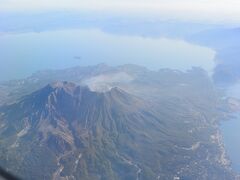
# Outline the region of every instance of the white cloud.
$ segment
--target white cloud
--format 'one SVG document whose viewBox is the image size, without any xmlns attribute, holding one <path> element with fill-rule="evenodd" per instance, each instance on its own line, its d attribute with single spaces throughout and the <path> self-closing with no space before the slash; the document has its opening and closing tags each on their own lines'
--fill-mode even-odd
<svg viewBox="0 0 240 180">
<path fill-rule="evenodd" d="M 142 13 L 150 15 L 159 15 L 171 18 L 183 18 L 187 19 L 212 20 L 223 21 L 240 22 L 240 0 L 0 0 L 0 11 L 31 11 L 71 9 L 76 10 L 101 10 L 108 11 L 140 14 Z"/>
</svg>

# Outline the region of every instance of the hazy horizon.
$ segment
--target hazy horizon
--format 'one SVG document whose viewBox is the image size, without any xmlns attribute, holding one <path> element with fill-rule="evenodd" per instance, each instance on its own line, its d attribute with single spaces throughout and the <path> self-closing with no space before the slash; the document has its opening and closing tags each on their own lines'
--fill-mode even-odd
<svg viewBox="0 0 240 180">
<path fill-rule="evenodd" d="M 136 1 L 137 0 L 123 1 L 105 0 L 101 1 L 93 0 L 87 1 L 79 0 L 67 0 L 44 0 L 40 1 L 22 0 L 0 0 L 0 12 L 5 13 L 14 13 L 19 12 L 23 13 L 44 12 L 58 11 L 95 12 L 114 14 L 116 14 L 140 17 L 144 16 L 151 17 L 155 17 L 161 18 L 165 20 L 169 20 L 173 19 L 177 20 L 197 22 L 221 23 L 232 24 L 240 24 L 240 2 L 235 0 L 202 0 L 198 1 L 190 0 L 172 0 L 168 1 L 164 0 Z"/>
</svg>

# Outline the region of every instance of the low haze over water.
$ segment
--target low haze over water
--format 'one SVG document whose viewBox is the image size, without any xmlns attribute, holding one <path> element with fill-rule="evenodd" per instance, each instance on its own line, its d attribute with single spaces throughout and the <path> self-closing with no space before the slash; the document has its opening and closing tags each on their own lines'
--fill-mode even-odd
<svg viewBox="0 0 240 180">
<path fill-rule="evenodd" d="M 2 64 L 0 68 L 1 74 L 0 80 L 6 80 L 26 77 L 34 72 L 39 70 L 64 68 L 79 65 L 94 65 L 100 63 L 105 63 L 111 65 L 119 65 L 128 63 L 142 65 L 154 70 L 162 68 L 171 68 L 183 70 L 189 69 L 193 66 L 199 66 L 210 72 L 214 66 L 214 60 L 215 52 L 208 48 L 188 43 L 182 40 L 162 38 L 152 38 L 136 36 L 128 36 L 104 33 L 97 29 L 73 29 L 69 30 L 65 30 L 47 31 L 38 33 L 34 32 L 30 33 L 2 34 L 0 37 L 0 59 L 4 60 L 4 64 Z"/>
</svg>

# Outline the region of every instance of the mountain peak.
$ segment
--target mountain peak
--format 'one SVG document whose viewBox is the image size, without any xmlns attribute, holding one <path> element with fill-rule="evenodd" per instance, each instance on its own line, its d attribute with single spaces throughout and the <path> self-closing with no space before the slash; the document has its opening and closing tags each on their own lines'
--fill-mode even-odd
<svg viewBox="0 0 240 180">
<path fill-rule="evenodd" d="M 71 82 L 65 81 L 57 81 L 55 82 L 54 82 L 50 84 L 49 84 L 45 87 L 49 88 L 49 87 L 54 90 L 56 91 L 57 90 L 63 89 L 64 91 L 70 94 L 73 94 L 76 89 L 80 87 L 75 84 Z"/>
<path fill-rule="evenodd" d="M 78 94 L 79 91 L 84 91 L 82 90 L 90 91 L 90 89 L 86 86 L 80 86 L 74 83 L 66 81 L 58 81 L 51 83 L 46 86 L 45 87 L 45 88 L 39 90 L 40 92 L 44 90 L 45 89 L 50 89 L 50 92 L 54 92 L 53 91 L 57 92 L 61 91 L 69 94 Z"/>
<path fill-rule="evenodd" d="M 49 86 L 51 86 L 53 88 L 58 88 L 71 87 L 75 87 L 77 86 L 73 83 L 66 81 L 55 81 L 57 82 L 50 83 Z"/>
<path fill-rule="evenodd" d="M 132 95 L 117 87 L 112 88 L 105 92 L 98 92 L 92 91 L 86 86 L 82 86 L 75 84 L 71 82 L 63 81 L 57 81 L 52 83 L 51 83 L 39 90 L 23 98 L 20 102 L 15 104 L 15 106 L 19 106 L 26 111 L 31 112 L 42 110 L 46 110 L 52 109 L 56 110 L 62 113 L 67 109 L 71 109 L 77 112 L 79 108 L 84 106 L 88 107 L 95 106 L 100 109 L 103 104 L 100 104 L 104 102 L 111 104 L 117 104 L 123 107 L 127 107 L 134 104 L 140 100 L 136 97 Z"/>
<path fill-rule="evenodd" d="M 110 90 L 103 93 L 106 94 L 110 94 L 114 96 L 124 95 L 125 96 L 132 96 L 120 88 L 118 87 L 113 87 L 111 88 L 110 89 Z"/>
</svg>

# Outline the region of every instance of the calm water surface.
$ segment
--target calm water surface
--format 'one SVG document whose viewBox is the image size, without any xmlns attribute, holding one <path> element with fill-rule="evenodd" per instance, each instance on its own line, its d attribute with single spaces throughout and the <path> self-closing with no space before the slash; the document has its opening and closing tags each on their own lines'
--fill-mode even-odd
<svg viewBox="0 0 240 180">
<path fill-rule="evenodd" d="M 240 114 L 238 114 L 237 116 L 236 114 L 236 119 L 233 119 L 227 122 L 223 122 L 221 126 L 221 128 L 223 135 L 225 146 L 226 149 L 232 163 L 232 166 L 234 170 L 240 173 L 240 134 Z"/>
<path fill-rule="evenodd" d="M 232 166 L 234 170 L 240 173 L 240 113 L 238 114 L 236 114 L 236 118 L 229 120 L 231 121 L 224 122 L 222 123 L 221 128 L 224 140 L 224 143 L 228 154 L 232 163 Z M 233 86 L 229 87 L 227 91 L 227 95 L 232 97 L 239 98 L 240 100 L 240 83 L 238 83 Z"/>
<path fill-rule="evenodd" d="M 211 49 L 191 44 L 181 40 L 161 38 L 155 38 L 157 39 L 134 36 L 128 36 L 108 34 L 96 29 L 73 29 L 69 30 L 65 30 L 49 31 L 37 33 L 2 34 L 0 37 L 0 60 L 1 64 L 0 69 L 0 80 L 12 79 L 25 77 L 38 70 L 49 69 L 55 69 L 69 67 L 79 65 L 93 65 L 104 62 L 110 65 L 117 65 L 129 63 L 147 66 L 149 69 L 171 68 L 183 70 L 189 69 L 193 66 L 199 66 L 209 71 L 213 70 L 215 52 Z"/>
</svg>

